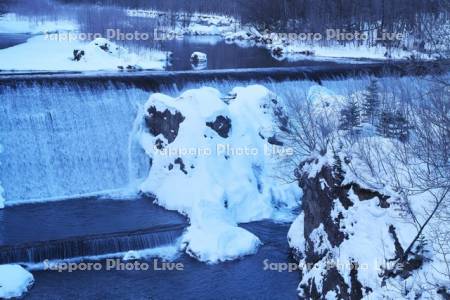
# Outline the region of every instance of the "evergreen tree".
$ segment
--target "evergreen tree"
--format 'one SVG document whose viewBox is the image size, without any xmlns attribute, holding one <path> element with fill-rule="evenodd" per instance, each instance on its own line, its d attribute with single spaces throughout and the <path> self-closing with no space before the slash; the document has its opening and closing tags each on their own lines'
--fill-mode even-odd
<svg viewBox="0 0 450 300">
<path fill-rule="evenodd" d="M 377 128 L 379 134 L 385 137 L 398 139 L 401 141 L 405 141 L 408 139 L 409 135 L 410 124 L 405 116 L 399 109 L 394 112 L 389 111 L 385 110 L 380 113 L 380 119 Z"/>
<path fill-rule="evenodd" d="M 392 112 L 387 110 L 383 110 L 380 115 L 380 119 L 377 128 L 378 133 L 382 136 L 387 137 L 392 137 L 393 132 L 392 125 L 394 122 L 394 116 Z"/>
<path fill-rule="evenodd" d="M 403 142 L 407 141 L 409 134 L 410 125 L 404 114 L 401 111 L 397 110 L 394 114 L 394 122 L 393 127 L 394 133 L 394 137 L 398 139 Z"/>
<path fill-rule="evenodd" d="M 361 118 L 360 116 L 361 112 L 357 102 L 353 99 L 350 99 L 341 111 L 341 116 L 339 128 L 345 130 L 352 130 L 359 129 L 359 128 L 361 124 Z"/>
<path fill-rule="evenodd" d="M 345 172 L 342 167 L 342 161 L 339 155 L 336 151 L 333 150 L 333 156 L 334 160 L 333 165 L 333 175 L 336 180 L 337 184 L 340 185 L 343 181 L 345 177 Z"/>
<path fill-rule="evenodd" d="M 364 95 L 364 100 L 362 104 L 362 112 L 364 119 L 364 121 L 374 125 L 376 121 L 379 114 L 380 99 L 379 92 L 378 84 L 376 79 L 372 79 L 369 84 Z"/>
</svg>

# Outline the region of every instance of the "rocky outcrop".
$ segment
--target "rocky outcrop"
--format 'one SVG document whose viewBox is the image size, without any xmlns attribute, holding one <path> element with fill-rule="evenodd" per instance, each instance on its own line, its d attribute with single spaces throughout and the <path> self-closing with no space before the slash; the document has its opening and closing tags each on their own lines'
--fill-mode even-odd
<svg viewBox="0 0 450 300">
<path fill-rule="evenodd" d="M 166 139 L 169 144 L 174 141 L 178 134 L 180 123 L 184 121 L 185 117 L 179 112 L 171 112 L 168 108 L 163 111 L 158 111 L 155 106 L 150 106 L 148 109 L 148 114 L 145 118 L 145 121 L 150 133 L 154 136 L 158 136 L 160 133 Z M 160 140 L 158 148 L 163 146 L 161 140 Z"/>
<path fill-rule="evenodd" d="M 73 49 L 73 60 L 76 61 L 80 61 L 83 56 L 85 55 L 85 51 L 83 50 L 79 50 L 75 49 L 74 51 Z"/>
<path fill-rule="evenodd" d="M 299 260 L 302 278 L 299 287 L 299 295 L 305 299 L 341 299 L 348 300 L 394 298 L 410 299 L 404 295 L 419 295 L 421 290 L 404 289 L 399 295 L 392 292 L 398 284 L 404 284 L 405 279 L 414 278 L 428 260 L 426 242 L 419 241 L 411 244 L 416 233 L 414 226 L 405 221 L 402 205 L 397 194 L 382 184 L 378 189 L 370 187 L 356 175 L 354 165 L 358 163 L 343 155 L 336 154 L 332 156 L 326 154 L 304 161 L 296 170 L 299 186 L 303 189 L 302 212 L 292 225 L 287 237 L 295 258 Z M 405 249 L 415 249 L 409 252 Z M 363 172 L 362 168 L 357 171 Z"/>
<path fill-rule="evenodd" d="M 229 133 L 231 129 L 231 120 L 227 117 L 225 117 L 221 115 L 217 116 L 214 122 L 206 122 L 206 125 L 218 133 L 220 137 L 227 138 L 229 135 Z"/>
<path fill-rule="evenodd" d="M 378 198 L 377 206 L 384 209 L 389 207 L 388 197 L 379 192 L 363 187 L 356 183 L 344 183 L 344 175 L 340 163 L 336 165 L 325 164 L 321 166 L 318 159 L 312 159 L 302 163 L 296 171 L 299 184 L 304 193 L 302 203 L 304 223 L 303 232 L 298 234 L 303 235 L 305 244 L 300 254 L 297 250 L 296 256 L 303 262 L 306 267 L 302 269 L 303 279 L 299 287 L 300 295 L 307 299 L 324 299 L 329 292 L 337 299 L 361 299 L 372 291 L 371 287 L 363 285 L 358 277 L 360 262 L 352 258 L 345 262 L 351 267 L 346 275 L 332 263 L 343 258 L 336 255 L 336 250 L 347 240 L 351 237 L 345 226 L 349 226 L 349 219 L 346 219 L 346 211 L 354 206 L 354 201 L 366 201 Z M 315 174 L 311 174 L 311 165 L 319 169 Z M 317 275 L 315 268 L 321 270 Z M 337 212 L 336 207 L 340 207 L 341 211 Z M 321 277 L 318 285 L 317 276 Z M 349 197 L 350 194 L 357 197 Z"/>
</svg>

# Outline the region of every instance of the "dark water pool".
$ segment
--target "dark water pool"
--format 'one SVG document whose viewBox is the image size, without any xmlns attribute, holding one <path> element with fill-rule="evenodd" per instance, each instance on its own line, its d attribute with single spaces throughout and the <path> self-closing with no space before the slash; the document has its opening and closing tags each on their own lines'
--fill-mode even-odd
<svg viewBox="0 0 450 300">
<path fill-rule="evenodd" d="M 115 200 L 90 198 L 86 199 L 69 200 L 50 203 L 27 204 L 9 207 L 0 211 L 0 245 L 10 245 L 41 241 L 53 240 L 85 235 L 104 234 L 175 225 L 187 223 L 186 219 L 176 212 L 166 210 L 152 203 L 153 199 L 143 198 L 136 200 Z"/>
<path fill-rule="evenodd" d="M 297 299 L 296 289 L 300 280 L 298 272 L 281 272 L 264 270 L 264 262 L 293 262 L 290 257 L 286 237 L 289 224 L 277 224 L 267 221 L 263 221 L 242 225 L 242 226 L 259 236 L 264 244 L 255 255 L 245 257 L 239 260 L 213 265 L 204 264 L 197 261 L 184 254 L 175 261 L 184 264 L 184 271 L 163 271 L 159 270 L 137 271 L 80 271 L 59 273 L 55 271 L 39 271 L 33 272 L 36 281 L 35 285 L 25 299 L 192 299 L 200 300 L 205 299 Z M 153 265 L 152 259 L 149 265 Z"/>
<path fill-rule="evenodd" d="M 15 46 L 20 44 L 25 43 L 30 36 L 29 34 L 24 34 L 0 33 L 0 49 L 3 49 Z"/>
<path fill-rule="evenodd" d="M 334 62 L 328 61 L 313 60 L 306 57 L 297 61 L 278 60 L 271 56 L 270 52 L 266 49 L 259 47 L 241 47 L 236 44 L 231 43 L 227 43 L 218 36 L 193 36 L 191 37 L 186 37 L 182 40 L 174 40 L 161 43 L 161 48 L 164 50 L 172 51 L 173 55 L 171 65 L 166 68 L 170 70 L 213 69 L 249 68 L 276 67 L 311 66 L 327 64 L 331 66 L 339 63 L 339 61 Z M 193 65 L 190 60 L 190 56 L 194 51 L 199 51 L 207 54 L 208 61 L 205 64 Z"/>
</svg>

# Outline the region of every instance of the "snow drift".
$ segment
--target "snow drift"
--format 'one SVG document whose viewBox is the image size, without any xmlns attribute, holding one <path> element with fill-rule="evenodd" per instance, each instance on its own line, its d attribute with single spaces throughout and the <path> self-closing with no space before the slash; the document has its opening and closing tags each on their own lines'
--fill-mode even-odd
<svg viewBox="0 0 450 300">
<path fill-rule="evenodd" d="M 142 192 L 156 195 L 157 203 L 169 209 L 177 210 L 189 216 L 191 224 L 183 238 L 187 253 L 203 261 L 213 263 L 232 259 L 244 255 L 254 253 L 261 242 L 255 235 L 239 227 L 238 223 L 278 217 L 296 206 L 300 195 L 300 189 L 294 184 L 284 184 L 274 177 L 277 175 L 277 160 L 283 151 L 282 142 L 277 140 L 276 134 L 279 129 L 275 124 L 283 117 L 279 99 L 263 86 L 236 87 L 228 96 L 223 97 L 218 90 L 211 88 L 203 88 L 186 91 L 176 99 L 162 94 L 153 94 L 145 105 L 140 117 L 142 124 L 138 139 L 151 161 L 150 173 L 141 187 Z"/>
<path fill-rule="evenodd" d="M 0 298 L 5 299 L 18 298 L 24 295 L 23 294 L 27 292 L 29 288 L 33 285 L 34 281 L 33 275 L 20 266 L 18 265 L 0 265 Z"/>
<path fill-rule="evenodd" d="M 59 40 L 50 36 L 35 36 L 29 39 L 26 43 L 14 46 L 6 49 L 0 50 L 0 70 L 49 70 L 53 71 L 70 70 L 76 71 L 99 70 L 128 70 L 151 69 L 161 70 L 165 68 L 168 62 L 170 52 L 155 50 L 149 50 L 138 55 L 104 38 L 98 38 L 90 42 L 84 42 L 76 40 Z"/>
</svg>

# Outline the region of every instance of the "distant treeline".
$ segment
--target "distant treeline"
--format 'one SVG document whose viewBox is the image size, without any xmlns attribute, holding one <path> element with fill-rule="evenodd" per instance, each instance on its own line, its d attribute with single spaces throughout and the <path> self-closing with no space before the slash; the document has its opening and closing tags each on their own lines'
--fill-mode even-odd
<svg viewBox="0 0 450 300">
<path fill-rule="evenodd" d="M 433 27 L 432 22 L 437 19 L 440 25 L 449 19 L 450 9 L 450 0 L 224 0 L 96 0 L 54 0 L 55 2 L 65 4 L 97 4 L 103 6 L 111 5 L 131 8 L 154 9 L 169 11 L 198 12 L 224 14 L 231 15 L 239 18 L 245 23 L 252 23 L 273 30 L 283 30 L 313 32 L 323 32 L 327 29 L 342 29 L 358 31 L 377 28 L 391 32 L 412 32 L 420 35 L 423 30 L 429 30 Z M 49 5 L 49 1 L 31 0 L 0 0 L 0 13 L 7 11 L 8 6 L 21 5 L 31 6 L 33 10 L 39 10 L 40 5 L 43 9 Z"/>
<path fill-rule="evenodd" d="M 359 30 L 370 24 L 377 24 L 387 30 L 393 30 L 402 25 L 407 29 L 413 29 L 421 24 L 421 15 L 429 15 L 448 14 L 450 9 L 450 0 L 226 0 L 105 0 L 101 1 L 83 0 L 58 0 L 64 3 L 97 3 L 103 5 L 117 5 L 138 8 L 152 8 L 173 11 L 195 11 L 209 13 L 217 13 L 238 16 L 245 22 L 251 22 L 283 29 L 306 29 L 318 31 L 330 28 L 346 28 Z"/>
</svg>

